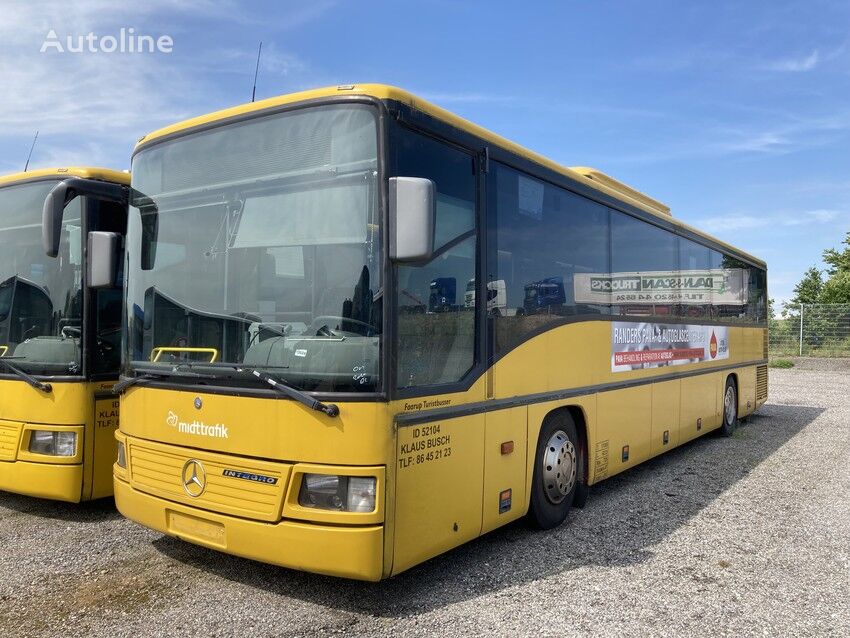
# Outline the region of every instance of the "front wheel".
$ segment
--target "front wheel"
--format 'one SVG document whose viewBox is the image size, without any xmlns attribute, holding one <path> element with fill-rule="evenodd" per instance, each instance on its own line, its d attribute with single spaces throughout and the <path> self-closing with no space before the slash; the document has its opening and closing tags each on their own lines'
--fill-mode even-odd
<svg viewBox="0 0 850 638">
<path fill-rule="evenodd" d="M 538 441 L 534 464 L 529 513 L 529 522 L 542 529 L 550 529 L 562 524 L 573 504 L 579 480 L 579 471 L 581 464 L 579 459 L 580 449 L 574 422 L 568 414 L 563 413 L 544 421 Z"/>
<path fill-rule="evenodd" d="M 723 420 L 719 433 L 725 437 L 731 436 L 737 426 L 738 420 L 737 416 L 738 412 L 738 401 L 736 384 L 732 376 L 727 378 L 724 394 L 723 413 Z"/>
</svg>

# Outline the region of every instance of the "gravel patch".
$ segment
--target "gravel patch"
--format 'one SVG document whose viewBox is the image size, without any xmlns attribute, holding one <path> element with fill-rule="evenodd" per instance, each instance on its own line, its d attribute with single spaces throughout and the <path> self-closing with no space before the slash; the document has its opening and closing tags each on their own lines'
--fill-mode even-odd
<svg viewBox="0 0 850 638">
<path fill-rule="evenodd" d="M 164 537 L 122 519 L 107 501 L 77 507 L 0 493 L 0 636 L 105 635 L 201 635 L 300 636 L 337 634 L 410 636 L 453 635 L 795 635 L 850 636 L 850 373 L 799 368 L 770 371 L 771 400 L 729 439 L 705 437 L 593 487 L 586 509 L 573 511 L 565 525 L 550 532 L 534 532 L 518 524 L 497 531 L 386 582 L 365 584 L 300 573 L 231 557 Z"/>
</svg>

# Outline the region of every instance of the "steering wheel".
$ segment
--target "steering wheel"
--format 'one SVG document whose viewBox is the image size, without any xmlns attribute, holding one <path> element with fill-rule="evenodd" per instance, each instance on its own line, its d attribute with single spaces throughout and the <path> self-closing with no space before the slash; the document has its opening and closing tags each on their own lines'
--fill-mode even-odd
<svg viewBox="0 0 850 638">
<path fill-rule="evenodd" d="M 302 334 L 328 337 L 339 336 L 362 336 L 369 337 L 376 336 L 378 332 L 376 328 L 368 323 L 355 319 L 338 316 L 325 315 L 316 317 Z M 338 323 L 344 325 L 352 325 L 358 328 L 362 328 L 364 331 L 337 330 L 333 330 L 329 327 L 328 323 Z"/>
</svg>

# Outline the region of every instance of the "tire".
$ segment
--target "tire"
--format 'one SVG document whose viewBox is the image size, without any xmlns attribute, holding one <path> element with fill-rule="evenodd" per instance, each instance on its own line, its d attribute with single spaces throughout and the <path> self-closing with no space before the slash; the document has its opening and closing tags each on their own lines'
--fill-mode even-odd
<svg viewBox="0 0 850 638">
<path fill-rule="evenodd" d="M 574 503 L 579 482 L 580 464 L 578 460 L 581 450 L 574 422 L 568 413 L 561 413 L 545 420 L 540 430 L 535 457 L 528 518 L 532 525 L 541 529 L 551 529 L 561 524 L 566 518 L 570 509 Z"/>
<path fill-rule="evenodd" d="M 729 376 L 726 381 L 724 392 L 722 419 L 722 423 L 719 432 L 720 436 L 727 437 L 731 436 L 737 427 L 738 423 L 738 399 L 737 386 L 733 377 Z"/>
<path fill-rule="evenodd" d="M 584 507 L 587 501 L 589 494 L 589 487 L 587 484 L 587 468 L 588 458 L 586 441 L 580 438 L 577 456 L 578 463 L 577 482 L 572 506 L 580 509 Z"/>
</svg>

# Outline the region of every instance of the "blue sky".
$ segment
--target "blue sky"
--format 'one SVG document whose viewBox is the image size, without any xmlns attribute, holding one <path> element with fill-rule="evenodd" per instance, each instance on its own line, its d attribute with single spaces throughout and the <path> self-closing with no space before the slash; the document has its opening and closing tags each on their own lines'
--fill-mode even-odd
<svg viewBox="0 0 850 638">
<path fill-rule="evenodd" d="M 257 93 L 260 98 L 317 86 L 372 81 L 400 85 L 564 164 L 594 166 L 669 204 L 676 216 L 769 261 L 771 297 L 785 300 L 807 266 L 819 264 L 822 249 L 839 244 L 850 225 L 850 4 L 844 0 L 689 2 L 656 0 L 532 3 L 429 0 L 416 3 L 396 2 L 145 0 L 131 4 L 102 0 L 5 0 L 0 26 L 0 173 L 22 169 L 35 129 L 41 130 L 31 167 L 90 163 L 126 169 L 134 141 L 144 133 L 184 118 L 249 100 L 258 40 L 265 42 Z M 172 36 L 173 52 L 146 54 L 39 52 L 50 28 L 60 36 L 116 34 L 122 26 L 143 34 Z"/>
</svg>

